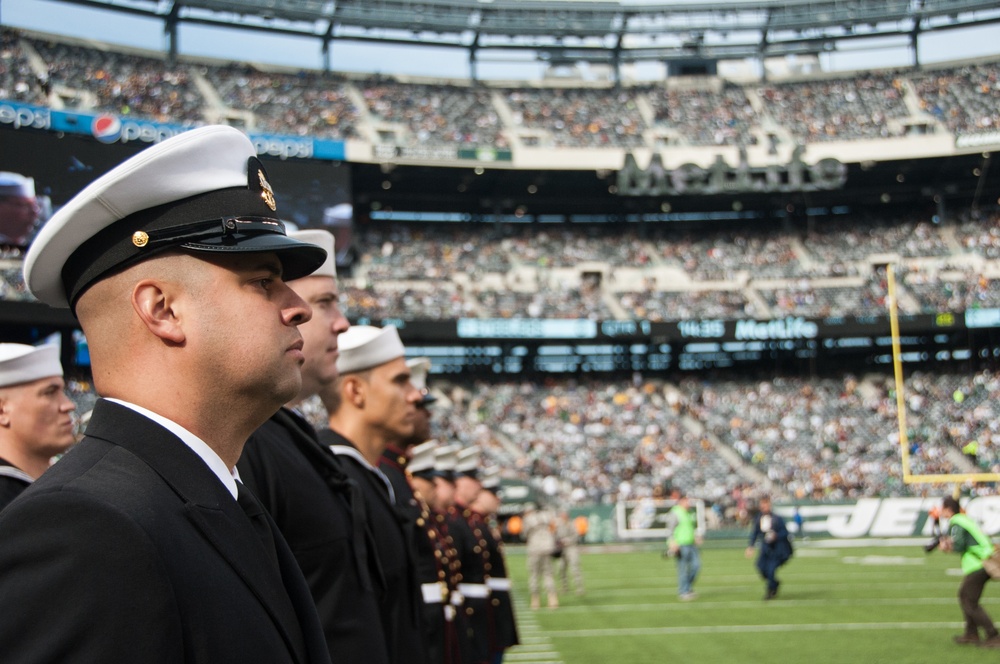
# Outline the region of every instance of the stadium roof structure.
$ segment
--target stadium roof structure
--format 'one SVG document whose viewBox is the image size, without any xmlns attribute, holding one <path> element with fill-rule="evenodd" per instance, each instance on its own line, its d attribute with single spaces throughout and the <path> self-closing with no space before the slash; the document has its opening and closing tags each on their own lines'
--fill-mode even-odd
<svg viewBox="0 0 1000 664">
<path fill-rule="evenodd" d="M 541 60 L 559 64 L 580 62 L 601 63 L 616 67 L 627 62 L 753 59 L 791 55 L 812 55 L 837 50 L 843 41 L 895 36 L 908 41 L 917 63 L 918 39 L 921 33 L 1000 22 L 1000 5 L 993 0 L 683 0 L 672 3 L 636 0 L 173 0 L 62 0 L 74 4 L 164 19 L 168 35 L 175 37 L 177 24 L 188 23 L 255 30 L 320 39 L 328 57 L 330 43 L 339 40 L 467 49 L 473 72 L 478 52 L 489 49 L 531 51 Z"/>
</svg>

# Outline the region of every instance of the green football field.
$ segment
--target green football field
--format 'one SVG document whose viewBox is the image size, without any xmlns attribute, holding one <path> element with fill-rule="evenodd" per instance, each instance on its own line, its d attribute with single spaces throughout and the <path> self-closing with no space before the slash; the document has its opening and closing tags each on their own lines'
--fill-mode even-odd
<svg viewBox="0 0 1000 664">
<path fill-rule="evenodd" d="M 908 547 L 838 546 L 833 542 L 798 544 L 794 558 L 778 572 L 782 583 L 778 599 L 763 601 L 764 587 L 751 560 L 746 559 L 740 543 L 708 543 L 702 552 L 702 573 L 695 586 L 698 598 L 682 603 L 677 597 L 675 560 L 662 558 L 659 549 L 609 551 L 585 549 L 582 558 L 586 587 L 585 596 L 561 592 L 559 609 L 529 610 L 524 554 L 514 548 L 507 551 L 522 645 L 508 651 L 504 661 L 513 664 L 541 663 L 552 664 L 647 664 L 682 661 L 704 663 L 807 662 L 811 664 L 880 663 L 904 664 L 1000 662 L 1000 651 L 952 644 L 952 636 L 962 632 L 962 617 L 956 599 L 961 577 L 956 554 L 924 553 L 918 540 Z M 1000 581 L 987 584 L 982 604 L 1000 622 Z"/>
</svg>

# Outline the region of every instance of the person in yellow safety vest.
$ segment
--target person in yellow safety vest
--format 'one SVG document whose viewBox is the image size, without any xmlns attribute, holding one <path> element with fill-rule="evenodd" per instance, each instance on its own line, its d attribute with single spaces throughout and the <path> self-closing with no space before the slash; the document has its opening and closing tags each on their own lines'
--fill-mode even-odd
<svg viewBox="0 0 1000 664">
<path fill-rule="evenodd" d="M 989 648 L 1000 648 L 1000 636 L 990 616 L 979 603 L 986 583 L 991 578 L 983 567 L 983 560 L 993 554 L 994 544 L 968 516 L 963 513 L 957 500 L 952 497 L 945 497 L 942 503 L 941 516 L 949 521 L 949 533 L 941 538 L 939 548 L 943 551 L 952 551 L 961 554 L 961 566 L 964 577 L 959 589 L 959 602 L 965 621 L 965 632 L 953 638 L 957 644 L 971 644 Z M 980 640 L 979 629 L 983 631 L 985 638 Z"/>
<path fill-rule="evenodd" d="M 978 464 L 978 447 L 979 445 L 978 440 L 973 440 L 962 447 L 963 454 L 968 457 L 973 464 Z"/>
<path fill-rule="evenodd" d="M 684 494 L 671 509 L 667 517 L 668 536 L 667 541 L 669 555 L 677 557 L 678 596 L 683 602 L 695 599 L 696 595 L 693 589 L 693 584 L 699 574 L 701 565 L 699 547 L 702 542 L 701 533 L 697 531 L 696 515 L 690 509 L 690 498 Z"/>
</svg>

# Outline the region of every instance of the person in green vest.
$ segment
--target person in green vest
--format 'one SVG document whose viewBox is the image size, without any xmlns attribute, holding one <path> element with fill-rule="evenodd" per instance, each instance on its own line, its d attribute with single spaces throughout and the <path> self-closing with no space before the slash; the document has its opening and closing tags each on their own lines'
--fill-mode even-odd
<svg viewBox="0 0 1000 664">
<path fill-rule="evenodd" d="M 683 494 L 667 515 L 667 539 L 668 553 L 677 558 L 678 596 L 683 602 L 695 599 L 696 595 L 692 588 L 700 570 L 701 565 L 699 547 L 702 542 L 701 533 L 697 530 L 696 515 L 690 509 L 690 498 Z"/>
<path fill-rule="evenodd" d="M 962 452 L 974 465 L 978 465 L 978 447 L 979 445 L 978 440 L 972 440 L 962 447 Z"/>
<path fill-rule="evenodd" d="M 945 497 L 942 503 L 941 517 L 949 522 L 947 535 L 941 537 L 939 547 L 943 552 L 951 551 L 961 554 L 961 566 L 964 577 L 959 589 L 959 603 L 965 619 L 965 632 L 953 638 L 956 643 L 978 645 L 989 648 L 1000 648 L 1000 636 L 990 616 L 979 603 L 986 583 L 991 577 L 983 568 L 983 561 L 993 553 L 994 544 L 974 521 L 961 511 L 960 503 L 954 497 Z M 983 631 L 984 639 L 980 638 L 979 630 Z"/>
</svg>

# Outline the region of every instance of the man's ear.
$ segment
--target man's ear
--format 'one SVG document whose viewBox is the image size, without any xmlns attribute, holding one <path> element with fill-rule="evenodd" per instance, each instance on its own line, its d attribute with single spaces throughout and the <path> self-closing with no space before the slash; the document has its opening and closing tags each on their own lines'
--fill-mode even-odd
<svg viewBox="0 0 1000 664">
<path fill-rule="evenodd" d="M 154 279 L 145 279 L 136 284 L 132 292 L 132 305 L 140 320 L 153 335 L 170 343 L 179 344 L 184 342 L 185 336 L 176 307 L 177 302 L 174 293 L 176 289 L 172 284 Z"/>
<path fill-rule="evenodd" d="M 4 394 L 0 396 L 0 427 L 10 427 L 10 398 Z"/>
<path fill-rule="evenodd" d="M 342 391 L 343 399 L 349 402 L 356 408 L 360 409 L 364 407 L 366 399 L 366 383 L 357 376 L 350 376 L 343 379 Z"/>
</svg>

